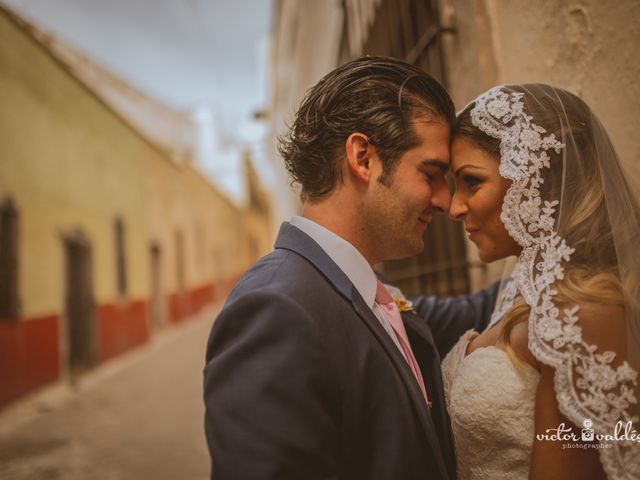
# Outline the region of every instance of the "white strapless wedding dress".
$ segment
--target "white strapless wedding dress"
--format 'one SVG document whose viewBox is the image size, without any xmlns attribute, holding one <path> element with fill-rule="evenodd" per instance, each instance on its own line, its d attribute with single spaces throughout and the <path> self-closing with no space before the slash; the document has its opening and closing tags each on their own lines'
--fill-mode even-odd
<svg viewBox="0 0 640 480">
<path fill-rule="evenodd" d="M 535 395 L 540 376 L 537 370 L 526 363 L 517 368 L 504 351 L 494 346 L 478 348 L 465 357 L 468 344 L 479 333 L 472 331 L 467 331 L 445 358 L 442 364 L 446 401 L 451 420 L 457 461 L 458 479 L 465 480 L 527 479 L 530 467 L 530 458 L 534 437 L 534 417 Z"/>
</svg>

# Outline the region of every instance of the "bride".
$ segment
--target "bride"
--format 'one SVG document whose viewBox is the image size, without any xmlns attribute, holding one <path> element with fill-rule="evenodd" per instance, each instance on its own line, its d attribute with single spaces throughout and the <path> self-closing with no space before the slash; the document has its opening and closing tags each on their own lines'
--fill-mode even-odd
<svg viewBox="0 0 640 480">
<path fill-rule="evenodd" d="M 451 417 L 460 479 L 636 479 L 640 478 L 640 437 L 638 417 L 638 384 L 640 329 L 640 211 L 638 204 L 640 185 L 631 168 L 619 160 L 602 125 L 583 101 L 571 93 L 544 84 L 498 86 L 479 96 L 459 114 L 454 131 L 451 165 L 456 187 L 449 215 L 463 223 L 483 263 L 517 256 L 506 271 L 490 326 L 483 333 L 468 331 L 444 359 L 443 368 L 447 406 Z"/>
</svg>

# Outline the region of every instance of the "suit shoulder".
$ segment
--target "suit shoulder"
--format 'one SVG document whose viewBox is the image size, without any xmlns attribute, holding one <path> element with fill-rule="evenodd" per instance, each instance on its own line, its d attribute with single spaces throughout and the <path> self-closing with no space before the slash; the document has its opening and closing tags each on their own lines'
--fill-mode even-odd
<svg viewBox="0 0 640 480">
<path fill-rule="evenodd" d="M 244 274 L 235 286 L 228 298 L 227 303 L 231 302 L 244 295 L 257 291 L 272 292 L 287 296 L 298 297 L 307 293 L 310 284 L 316 288 L 323 284 L 328 285 L 328 281 L 308 260 L 293 252 L 279 248 L 259 260 L 248 270 Z"/>
</svg>

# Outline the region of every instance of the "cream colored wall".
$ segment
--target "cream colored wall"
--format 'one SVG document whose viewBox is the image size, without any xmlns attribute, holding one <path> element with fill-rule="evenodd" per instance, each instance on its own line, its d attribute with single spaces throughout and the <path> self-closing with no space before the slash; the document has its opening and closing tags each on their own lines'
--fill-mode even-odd
<svg viewBox="0 0 640 480">
<path fill-rule="evenodd" d="M 620 156 L 634 161 L 636 172 L 640 173 L 640 143 L 636 140 L 640 127 L 640 64 L 637 60 L 640 46 L 640 3 L 635 0 L 582 0 L 578 1 L 544 0 L 533 2 L 522 0 L 441 0 L 442 23 L 449 24 L 453 21 L 458 30 L 456 34 L 445 34 L 443 41 L 451 94 L 458 109 L 494 84 L 505 83 L 543 82 L 565 88 L 581 96 L 591 107 L 606 127 Z M 475 274 L 474 287 L 494 278 L 503 269 L 499 265 L 492 267 L 484 278 Z M 475 252 L 475 247 L 470 244 L 468 251 Z"/>
<path fill-rule="evenodd" d="M 63 295 L 63 250 L 60 236 L 62 232 L 79 227 L 86 233 L 94 248 L 94 286 L 97 298 L 111 298 L 115 292 L 115 262 L 108 253 L 114 252 L 112 222 L 116 212 L 122 212 L 127 228 L 128 247 L 139 242 L 142 198 L 139 189 L 129 188 L 142 175 L 137 163 L 123 161 L 123 157 L 137 155 L 135 142 L 122 124 L 105 112 L 103 107 L 66 74 L 53 59 L 4 16 L 0 16 L 0 45 L 2 74 L 0 88 L 0 102 L 3 106 L 0 127 L 6 140 L 2 142 L 2 161 L 0 165 L 2 194 L 12 194 L 20 213 L 20 290 L 24 316 L 47 314 L 59 311 Z M 142 295 L 142 282 L 136 276 L 142 270 L 134 264 L 130 268 L 131 296 Z M 129 257 L 136 258 L 136 252 L 129 247 Z"/>
<path fill-rule="evenodd" d="M 116 215 L 122 216 L 125 224 L 128 294 L 129 298 L 148 298 L 150 283 L 149 241 L 157 237 L 163 245 L 165 288 L 172 290 L 175 286 L 174 230 L 183 227 L 187 266 L 187 288 L 210 281 L 213 274 L 213 246 L 224 251 L 217 276 L 232 276 L 247 261 L 237 249 L 244 236 L 239 211 L 209 185 L 190 167 L 178 167 L 164 157 L 63 69 L 47 52 L 0 11 L 0 129 L 3 139 L 0 145 L 0 198 L 11 194 L 20 213 L 20 245 L 19 270 L 22 316 L 29 317 L 61 312 L 64 294 L 64 261 L 61 233 L 79 227 L 90 239 L 93 249 L 94 292 L 98 303 L 115 301 L 117 297 L 115 249 L 113 223 Z M 201 222 L 206 236 L 204 262 L 195 257 L 195 222 Z"/>
<path fill-rule="evenodd" d="M 177 290 L 177 272 L 175 234 L 179 229 L 182 233 L 185 250 L 185 269 L 187 277 L 187 287 L 193 287 L 211 281 L 212 277 L 218 280 L 224 280 L 237 274 L 238 270 L 248 263 L 247 255 L 243 247 L 245 231 L 239 210 L 215 190 L 191 166 L 179 166 L 167 162 L 163 165 L 158 165 L 154 158 L 148 158 L 148 174 L 143 181 L 147 206 L 145 220 L 149 239 L 146 245 L 145 258 L 149 258 L 148 246 L 150 241 L 157 241 L 162 249 L 164 280 L 164 286 L 172 291 Z M 203 246 L 199 246 L 198 228 L 202 228 Z"/>
<path fill-rule="evenodd" d="M 547 1 L 536 4 L 520 1 L 494 1 L 493 16 L 496 27 L 495 43 L 501 82 L 541 81 L 563 87 L 581 96 L 598 116 L 607 129 L 619 154 L 626 158 L 633 158 L 640 168 L 640 143 L 636 140 L 640 126 L 640 63 L 638 59 L 640 44 L 640 2 L 633 0 L 608 1 L 594 0 L 575 2 Z"/>
</svg>

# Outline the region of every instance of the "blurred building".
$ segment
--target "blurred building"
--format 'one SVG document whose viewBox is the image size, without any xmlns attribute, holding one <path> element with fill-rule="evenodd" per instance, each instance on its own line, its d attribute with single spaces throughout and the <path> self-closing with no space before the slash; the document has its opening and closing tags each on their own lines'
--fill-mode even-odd
<svg viewBox="0 0 640 480">
<path fill-rule="evenodd" d="M 77 374 L 147 341 L 158 328 L 184 320 L 223 293 L 249 264 L 270 248 L 269 225 L 270 201 L 246 158 L 249 205 L 237 206 L 215 188 L 192 164 L 186 136 L 188 119 L 143 95 L 0 6 L 0 130 L 3 136 L 0 145 L 0 407 L 47 383 L 60 379 L 74 378 Z"/>
<path fill-rule="evenodd" d="M 640 84 L 635 80 L 640 73 L 640 63 L 635 60 L 640 43 L 640 3 L 634 0 L 565 2 L 560 0 L 537 2 L 494 0 L 333 0 L 318 2 L 311 0 L 280 0 L 275 2 L 274 44 L 272 48 L 273 80 L 270 149 L 274 166 L 283 164 L 275 152 L 275 136 L 284 131 L 305 91 L 330 70 L 347 61 L 365 54 L 376 54 L 396 57 L 420 66 L 443 83 L 459 108 L 490 87 L 500 83 L 543 82 L 566 88 L 583 97 L 605 124 L 620 155 L 640 159 L 640 145 L 635 139 L 635 133 L 640 127 Z M 477 258 L 475 247 L 467 241 L 460 226 L 444 217 L 436 217 L 425 233 L 425 252 L 413 258 L 379 266 L 388 278 L 408 293 L 432 292 L 441 295 L 454 295 L 480 288 L 497 279 L 502 269 L 502 264 L 483 265 Z M 292 196 L 288 208 L 280 207 L 282 220 L 299 207 Z"/>
<path fill-rule="evenodd" d="M 246 233 L 246 241 L 248 245 L 248 250 L 250 258 L 257 258 L 271 251 L 273 247 L 272 198 L 268 191 L 263 186 L 259 174 L 256 170 L 252 162 L 250 150 L 244 150 L 243 158 L 244 176 L 246 184 L 245 188 L 248 197 L 246 206 L 244 210 L 243 222 Z"/>
</svg>

